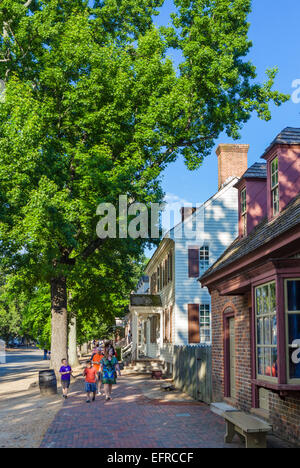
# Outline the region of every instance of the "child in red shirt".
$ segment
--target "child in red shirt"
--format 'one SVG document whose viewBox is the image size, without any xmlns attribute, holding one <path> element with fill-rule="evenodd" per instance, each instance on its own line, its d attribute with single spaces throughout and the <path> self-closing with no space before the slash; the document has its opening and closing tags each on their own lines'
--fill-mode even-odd
<svg viewBox="0 0 300 468">
<path fill-rule="evenodd" d="M 96 400 L 95 399 L 96 391 L 97 389 L 96 382 L 98 378 L 97 371 L 92 365 L 91 361 L 87 361 L 86 363 L 86 367 L 84 370 L 83 374 L 85 378 L 85 390 L 87 394 L 87 398 L 86 402 L 90 404 L 90 393 L 93 393 L 92 401 Z"/>
</svg>

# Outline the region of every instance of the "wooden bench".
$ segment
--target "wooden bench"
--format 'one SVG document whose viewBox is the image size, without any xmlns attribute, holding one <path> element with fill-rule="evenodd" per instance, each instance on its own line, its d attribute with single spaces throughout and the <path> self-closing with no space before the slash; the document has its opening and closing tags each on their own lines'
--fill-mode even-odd
<svg viewBox="0 0 300 468">
<path fill-rule="evenodd" d="M 266 437 L 268 432 L 272 430 L 272 426 L 243 412 L 237 411 L 232 411 L 223 413 L 223 416 L 226 422 L 226 434 L 224 439 L 225 443 L 231 443 L 234 436 L 236 433 L 241 439 L 245 439 L 246 444 L 246 448 L 266 448 L 267 444 Z"/>
</svg>

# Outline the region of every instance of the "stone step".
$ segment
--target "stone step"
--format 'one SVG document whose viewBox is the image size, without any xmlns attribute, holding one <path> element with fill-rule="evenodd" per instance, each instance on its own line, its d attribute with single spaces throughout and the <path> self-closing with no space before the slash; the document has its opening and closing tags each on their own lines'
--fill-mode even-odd
<svg viewBox="0 0 300 468">
<path fill-rule="evenodd" d="M 210 410 L 214 413 L 219 415 L 222 416 L 224 412 L 234 412 L 239 411 L 238 409 L 224 402 L 215 402 L 210 404 Z"/>
</svg>

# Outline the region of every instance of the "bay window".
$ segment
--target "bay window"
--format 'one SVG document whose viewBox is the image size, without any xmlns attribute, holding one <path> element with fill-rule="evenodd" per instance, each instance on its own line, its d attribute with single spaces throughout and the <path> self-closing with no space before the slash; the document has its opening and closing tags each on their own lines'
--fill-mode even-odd
<svg viewBox="0 0 300 468">
<path fill-rule="evenodd" d="M 300 391 L 300 277 L 296 278 L 289 278 L 287 272 L 285 272 L 283 278 L 277 277 L 272 281 L 254 287 L 255 308 L 254 313 L 254 322 L 256 339 L 254 343 L 255 347 L 256 375 L 256 380 L 263 383 L 269 388 L 277 389 L 279 391 Z"/>
</svg>

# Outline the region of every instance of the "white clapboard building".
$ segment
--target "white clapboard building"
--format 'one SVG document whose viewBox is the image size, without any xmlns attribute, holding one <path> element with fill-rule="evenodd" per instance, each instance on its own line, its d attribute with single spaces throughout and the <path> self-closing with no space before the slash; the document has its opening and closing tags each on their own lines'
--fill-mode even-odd
<svg viewBox="0 0 300 468">
<path fill-rule="evenodd" d="M 166 371 L 172 371 L 173 345 L 188 345 L 209 344 L 211 340 L 211 329 L 210 296 L 207 289 L 201 287 L 198 279 L 210 265 L 212 265 L 237 236 L 238 232 L 238 190 L 234 187 L 239 177 L 247 170 L 247 159 L 248 145 L 219 145 L 217 150 L 218 160 L 218 191 L 198 208 L 181 208 L 181 222 L 171 229 L 164 237 L 146 267 L 145 274 L 149 279 L 149 289 L 146 294 L 139 291 L 131 295 L 130 306 L 130 320 L 132 337 L 131 350 L 133 361 L 157 360 L 163 362 Z"/>
</svg>

